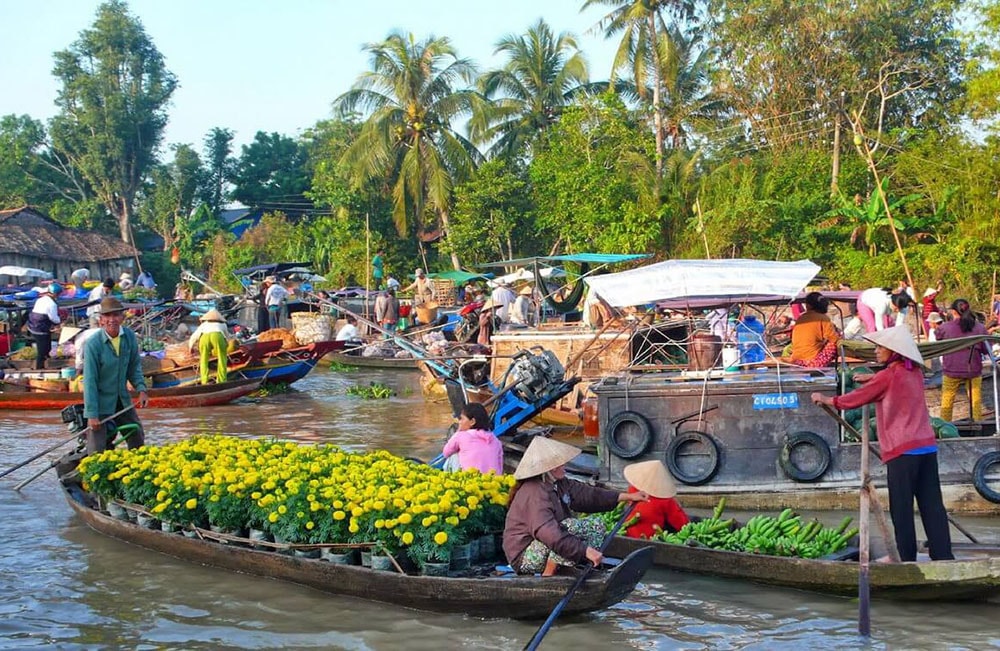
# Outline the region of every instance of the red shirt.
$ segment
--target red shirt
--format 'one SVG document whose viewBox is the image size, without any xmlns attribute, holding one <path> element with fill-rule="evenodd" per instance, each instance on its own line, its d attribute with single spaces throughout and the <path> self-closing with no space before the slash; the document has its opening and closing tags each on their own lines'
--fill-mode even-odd
<svg viewBox="0 0 1000 651">
<path fill-rule="evenodd" d="M 688 523 L 689 519 L 676 499 L 650 497 L 649 502 L 637 502 L 632 513 L 640 516 L 639 521 L 627 529 L 626 536 L 634 538 L 650 538 L 658 532 L 654 525 L 663 530 L 675 532 Z M 636 488 L 630 486 L 628 492 L 632 493 L 637 492 Z"/>
</svg>

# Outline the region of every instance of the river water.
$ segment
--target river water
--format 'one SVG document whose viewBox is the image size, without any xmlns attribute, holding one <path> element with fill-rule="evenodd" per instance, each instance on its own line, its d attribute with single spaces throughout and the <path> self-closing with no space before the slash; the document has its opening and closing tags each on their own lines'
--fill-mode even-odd
<svg viewBox="0 0 1000 651">
<path fill-rule="evenodd" d="M 7 524 L 0 555 L 0 648 L 121 649 L 521 649 L 538 624 L 427 613 L 321 593 L 307 588 L 195 565 L 107 538 L 88 529 L 67 506 L 51 472 L 16 493 L 11 487 L 43 467 L 43 460 L 5 477 L 0 485 L 0 521 Z M 857 636 L 857 601 L 654 569 L 626 601 L 604 612 L 558 622 L 545 639 L 545 648 L 728 649 L 979 649 L 1000 646 L 1000 605 L 873 602 L 871 640 Z M 179 412 L 142 411 L 149 443 L 163 443 L 198 433 L 220 433 L 336 443 L 351 449 L 385 448 L 399 454 L 429 458 L 439 452 L 450 417 L 446 405 L 426 403 L 420 395 L 416 373 L 367 371 L 341 372 L 317 369 L 290 393 L 263 398 L 258 402 Z M 69 436 L 56 412 L 0 412 L 0 452 L 4 469 Z M 397 397 L 369 402 L 346 394 L 348 386 L 375 380 L 394 386 Z M 962 519 L 980 539 L 996 542 L 998 518 Z"/>
</svg>

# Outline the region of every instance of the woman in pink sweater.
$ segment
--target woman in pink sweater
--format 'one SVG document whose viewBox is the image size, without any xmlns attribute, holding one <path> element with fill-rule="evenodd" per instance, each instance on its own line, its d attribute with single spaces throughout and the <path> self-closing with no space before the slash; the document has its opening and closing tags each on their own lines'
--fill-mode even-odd
<svg viewBox="0 0 1000 651">
<path fill-rule="evenodd" d="M 920 368 L 924 361 L 908 329 L 904 325 L 866 334 L 864 338 L 876 345 L 875 352 L 878 363 L 886 366 L 859 388 L 847 394 L 831 398 L 816 392 L 811 395 L 813 402 L 841 409 L 852 409 L 871 403 L 876 405 L 877 434 L 883 461 L 886 465 L 891 517 L 901 561 L 916 561 L 917 544 L 913 516 L 913 503 L 915 497 L 929 545 L 929 554 L 932 560 L 953 560 L 947 514 L 943 504 L 938 469 L 936 437 L 931 426 L 924 396 L 923 375 Z"/>
<path fill-rule="evenodd" d="M 485 408 L 480 403 L 467 403 L 461 410 L 458 421 L 458 429 L 444 447 L 443 456 L 447 458 L 457 453 L 459 465 L 462 470 L 477 469 L 484 474 L 491 471 L 498 475 L 503 473 L 503 452 L 501 443 L 491 430 L 491 423 Z"/>
</svg>

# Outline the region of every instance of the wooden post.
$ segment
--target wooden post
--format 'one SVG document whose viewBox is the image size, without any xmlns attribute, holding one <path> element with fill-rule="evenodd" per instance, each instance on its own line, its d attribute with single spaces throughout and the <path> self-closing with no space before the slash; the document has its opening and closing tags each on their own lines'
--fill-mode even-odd
<svg viewBox="0 0 1000 651">
<path fill-rule="evenodd" d="M 869 505 L 870 494 L 867 488 L 869 477 L 869 459 L 870 455 L 868 441 L 870 434 L 870 423 L 868 410 L 863 408 L 863 420 L 862 435 L 864 439 L 861 448 L 861 481 L 859 523 L 860 546 L 858 591 L 859 597 L 858 630 L 860 635 L 870 637 L 870 596 L 869 573 L 870 554 Z"/>
</svg>

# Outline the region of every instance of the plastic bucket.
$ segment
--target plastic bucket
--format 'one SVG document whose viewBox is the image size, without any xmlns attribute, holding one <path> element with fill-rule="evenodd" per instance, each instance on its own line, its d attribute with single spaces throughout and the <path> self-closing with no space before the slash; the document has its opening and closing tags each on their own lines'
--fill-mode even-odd
<svg viewBox="0 0 1000 651">
<path fill-rule="evenodd" d="M 67 367 L 60 370 L 60 378 L 72 380 L 76 377 L 76 367 Z"/>
<path fill-rule="evenodd" d="M 588 396 L 582 401 L 583 423 L 583 433 L 585 438 L 595 440 L 599 438 L 598 403 L 598 398 L 595 396 Z"/>
</svg>

